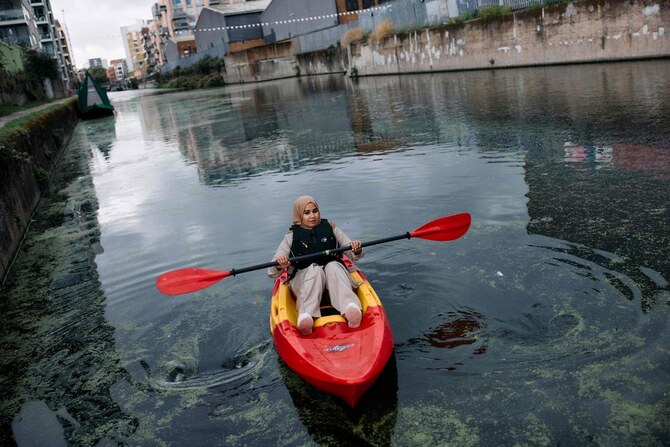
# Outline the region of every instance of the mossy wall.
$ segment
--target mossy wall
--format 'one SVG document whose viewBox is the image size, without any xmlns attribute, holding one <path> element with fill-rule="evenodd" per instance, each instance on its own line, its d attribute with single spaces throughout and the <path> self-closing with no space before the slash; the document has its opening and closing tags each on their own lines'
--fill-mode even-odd
<svg viewBox="0 0 670 447">
<path fill-rule="evenodd" d="M 286 45 L 276 45 L 263 52 L 260 48 L 230 54 L 224 57 L 226 68 L 224 79 L 227 84 L 264 81 L 306 75 L 312 75 L 342 73 L 347 71 L 348 63 L 346 50 L 342 48 L 331 48 L 316 52 L 293 55 L 290 51 L 291 47 Z"/>
<path fill-rule="evenodd" d="M 587 0 L 518 11 L 508 15 L 468 21 L 400 34 L 378 43 L 353 44 L 350 48 L 350 63 L 359 75 L 380 75 L 543 65 L 614 61 L 670 57 L 670 0 Z"/>
<path fill-rule="evenodd" d="M 35 115 L 21 126 L 0 136 L 0 278 L 4 278 L 9 268 L 42 194 L 47 190 L 51 176 L 78 120 L 76 109 L 76 99 Z"/>
</svg>

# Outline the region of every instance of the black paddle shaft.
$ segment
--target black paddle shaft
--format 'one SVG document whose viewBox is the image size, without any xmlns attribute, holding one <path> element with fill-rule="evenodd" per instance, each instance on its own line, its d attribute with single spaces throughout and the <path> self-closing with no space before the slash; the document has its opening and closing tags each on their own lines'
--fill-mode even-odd
<svg viewBox="0 0 670 447">
<path fill-rule="evenodd" d="M 320 257 L 321 256 L 340 253 L 351 250 L 350 244 L 345 246 L 333 249 L 296 257 L 289 258 L 289 262 L 294 263 L 292 262 L 307 260 Z M 271 262 L 265 263 L 238 269 L 234 269 L 230 270 L 230 275 L 233 276 L 239 274 L 276 266 L 279 264 L 276 260 Z M 408 239 L 412 237 L 410 233 L 408 232 L 403 234 L 361 243 L 361 247 L 371 246 L 394 241 L 406 238 Z"/>
</svg>

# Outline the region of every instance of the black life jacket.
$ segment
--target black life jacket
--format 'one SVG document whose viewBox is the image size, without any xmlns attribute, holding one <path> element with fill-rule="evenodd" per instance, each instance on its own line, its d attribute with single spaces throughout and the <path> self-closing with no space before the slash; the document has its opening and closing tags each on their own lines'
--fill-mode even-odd
<svg viewBox="0 0 670 447">
<path fill-rule="evenodd" d="M 321 219 L 321 221 L 314 229 L 306 229 L 298 225 L 292 225 L 290 229 L 293 233 L 293 240 L 291 250 L 292 257 L 301 256 L 337 248 L 337 241 L 333 229 L 326 219 Z M 296 270 L 303 269 L 314 263 L 325 266 L 328 263 L 334 260 L 339 260 L 339 255 L 324 255 L 319 257 L 310 259 L 305 261 L 292 262 Z"/>
</svg>

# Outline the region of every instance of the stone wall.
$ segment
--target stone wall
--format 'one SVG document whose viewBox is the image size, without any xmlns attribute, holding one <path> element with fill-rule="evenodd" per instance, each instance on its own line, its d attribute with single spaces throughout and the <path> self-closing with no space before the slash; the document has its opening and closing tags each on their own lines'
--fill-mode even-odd
<svg viewBox="0 0 670 447">
<path fill-rule="evenodd" d="M 346 72 L 348 67 L 347 52 L 342 48 L 332 48 L 317 52 L 293 55 L 290 43 L 257 48 L 230 54 L 224 57 L 226 69 L 223 80 L 227 83 L 238 83 L 264 81 L 304 75 L 313 75 Z"/>
<path fill-rule="evenodd" d="M 480 69 L 627 60 L 670 57 L 670 0 L 586 0 L 525 10 L 486 20 L 477 19 L 458 24 L 445 25 L 396 35 L 380 43 L 353 44 L 348 48 L 331 48 L 317 52 L 294 55 L 291 41 L 225 55 L 226 73 L 223 80 L 227 83 L 258 82 L 302 75 L 350 72 L 361 76 Z"/>
<path fill-rule="evenodd" d="M 9 268 L 43 192 L 48 186 L 50 178 L 78 120 L 76 109 L 76 99 L 46 111 L 0 140 L 0 280 L 4 277 Z"/>
<path fill-rule="evenodd" d="M 360 75 L 373 75 L 491 68 L 607 61 L 661 57 L 670 57 L 670 0 L 645 0 L 641 1 L 615 0 L 589 0 L 527 10 L 488 20 L 472 20 L 459 25 L 449 25 L 397 35 L 379 44 L 352 45 L 349 50 L 350 65 Z"/>
</svg>

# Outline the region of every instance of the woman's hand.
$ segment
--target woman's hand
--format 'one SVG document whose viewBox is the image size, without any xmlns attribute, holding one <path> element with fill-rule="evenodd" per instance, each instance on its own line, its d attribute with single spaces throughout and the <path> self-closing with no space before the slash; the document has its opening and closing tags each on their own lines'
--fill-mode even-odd
<svg viewBox="0 0 670 447">
<path fill-rule="evenodd" d="M 280 256 L 276 258 L 276 262 L 279 264 L 276 267 L 277 269 L 282 270 L 288 268 L 290 265 L 289 258 L 286 256 Z"/>
<path fill-rule="evenodd" d="M 352 240 L 350 243 L 351 249 L 354 254 L 358 256 L 359 255 L 360 255 L 362 249 L 362 245 L 360 241 L 358 240 Z"/>
</svg>

